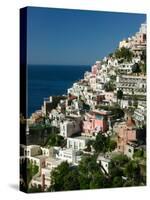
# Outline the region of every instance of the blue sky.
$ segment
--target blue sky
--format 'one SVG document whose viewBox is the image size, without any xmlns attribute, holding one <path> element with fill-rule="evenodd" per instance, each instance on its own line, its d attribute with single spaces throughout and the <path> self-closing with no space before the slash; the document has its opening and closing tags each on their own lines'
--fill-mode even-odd
<svg viewBox="0 0 150 200">
<path fill-rule="evenodd" d="M 61 65 L 90 65 L 112 52 L 117 48 L 119 41 L 130 36 L 134 34 L 138 31 L 140 24 L 146 21 L 146 14 L 140 14 L 118 13 L 112 12 L 90 11 L 60 9 L 48 8 L 28 7 L 27 18 L 28 21 L 27 26 L 27 32 L 28 64 L 45 64 L 54 65 L 52 64 Z"/>
</svg>

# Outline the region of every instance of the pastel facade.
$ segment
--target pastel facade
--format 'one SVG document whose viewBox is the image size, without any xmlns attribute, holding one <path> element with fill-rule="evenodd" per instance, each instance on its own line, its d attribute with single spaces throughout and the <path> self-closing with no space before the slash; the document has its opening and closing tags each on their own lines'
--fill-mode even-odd
<svg viewBox="0 0 150 200">
<path fill-rule="evenodd" d="M 125 152 L 125 148 L 128 143 L 132 142 L 136 142 L 137 140 L 137 132 L 135 123 L 131 117 L 129 117 L 127 121 L 128 122 L 122 122 L 119 124 L 116 133 L 117 131 L 117 137 L 118 135 L 117 142 L 117 148 L 118 152 L 122 152 L 123 153 Z"/>
<path fill-rule="evenodd" d="M 126 48 L 130 48 L 133 52 L 134 53 L 136 54 L 138 52 L 134 52 L 134 49 L 139 46 L 140 47 L 144 47 L 145 49 L 146 45 L 146 40 L 147 26 L 144 22 L 142 25 L 141 23 L 141 26 L 139 30 L 134 36 L 130 37 L 127 39 L 122 40 L 119 44 L 119 48 L 125 47 Z M 137 55 L 139 55 L 138 53 Z"/>
<path fill-rule="evenodd" d="M 38 110 L 33 113 L 32 114 L 29 121 L 30 121 L 31 125 L 32 124 L 38 123 L 43 121 L 43 114 L 41 110 Z"/>
<path fill-rule="evenodd" d="M 92 74 L 96 75 L 97 73 L 97 65 L 93 65 L 91 69 Z"/>
<path fill-rule="evenodd" d="M 98 111 L 96 110 L 92 112 L 86 114 L 85 119 L 83 122 L 83 133 L 81 134 L 84 134 L 88 136 L 93 136 L 96 134 L 94 133 L 102 132 L 106 132 L 108 129 L 109 128 L 108 123 L 108 116 L 110 113 L 106 111 L 102 110 L 103 111 Z"/>
<path fill-rule="evenodd" d="M 89 81 L 90 87 L 94 90 L 96 90 L 96 76 L 91 76 Z"/>
</svg>

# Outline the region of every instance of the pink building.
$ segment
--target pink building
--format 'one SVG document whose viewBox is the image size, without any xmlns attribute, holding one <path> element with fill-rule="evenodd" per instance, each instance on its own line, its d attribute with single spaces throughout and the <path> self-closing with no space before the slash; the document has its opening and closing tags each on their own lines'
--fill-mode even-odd
<svg viewBox="0 0 150 200">
<path fill-rule="evenodd" d="M 108 122 L 108 115 L 110 115 L 110 112 L 103 110 L 100 111 L 96 110 L 86 114 L 85 119 L 83 122 L 83 129 L 84 135 L 90 136 L 94 136 L 96 132 L 97 133 L 100 132 L 104 132 L 108 130 L 109 127 Z"/>
<path fill-rule="evenodd" d="M 91 69 L 92 74 L 96 74 L 97 72 L 97 65 L 93 65 Z"/>
<path fill-rule="evenodd" d="M 136 126 L 134 120 L 130 117 L 129 116 L 127 122 L 123 122 L 118 125 L 117 134 L 118 138 L 117 139 L 117 147 L 118 151 L 124 153 L 126 144 L 130 142 L 134 142 L 137 141 L 137 135 Z"/>
</svg>

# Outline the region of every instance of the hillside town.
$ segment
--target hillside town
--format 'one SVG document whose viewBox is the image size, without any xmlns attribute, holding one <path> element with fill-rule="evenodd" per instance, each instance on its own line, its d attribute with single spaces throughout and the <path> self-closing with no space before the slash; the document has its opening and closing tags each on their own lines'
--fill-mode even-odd
<svg viewBox="0 0 150 200">
<path fill-rule="evenodd" d="M 134 186 L 142 186 L 146 185 L 146 86 L 146 23 L 143 23 L 136 34 L 126 39 L 121 40 L 116 50 L 91 66 L 91 71 L 84 72 L 84 77 L 80 80 L 76 82 L 67 90 L 67 94 L 60 96 L 52 96 L 45 98 L 41 110 L 38 110 L 25 120 L 21 115 L 21 124 L 26 124 L 26 137 L 32 137 L 32 132 L 36 133 L 42 132 L 40 138 L 42 142 L 38 141 L 37 143 L 32 142 L 20 145 L 20 187 L 28 192 L 61 191 L 85 189 L 108 188 Z M 46 133 L 45 140 L 41 137 Z"/>
</svg>

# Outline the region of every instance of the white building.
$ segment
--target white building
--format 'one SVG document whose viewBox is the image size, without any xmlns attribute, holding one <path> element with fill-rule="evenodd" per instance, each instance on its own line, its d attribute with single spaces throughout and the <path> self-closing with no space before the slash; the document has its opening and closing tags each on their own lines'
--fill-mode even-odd
<svg viewBox="0 0 150 200">
<path fill-rule="evenodd" d="M 138 104 L 138 106 L 136 110 L 135 108 L 134 115 L 134 120 L 135 118 L 138 122 L 142 123 L 146 123 L 146 113 L 147 115 L 146 106 L 146 101 L 144 104 L 144 102 L 141 104 L 142 103 Z"/>
<path fill-rule="evenodd" d="M 34 186 L 41 186 L 44 191 L 50 187 L 51 183 L 51 177 L 50 175 L 53 169 L 59 166 L 63 161 L 55 158 L 50 157 L 52 158 L 47 158 L 45 161 L 45 166 L 42 167 L 39 173 L 32 178 L 31 185 Z"/>
<path fill-rule="evenodd" d="M 132 68 L 134 63 L 122 63 L 118 65 L 117 68 L 118 72 L 121 74 L 126 74 L 124 75 L 132 74 Z"/>
<path fill-rule="evenodd" d="M 49 114 L 49 118 L 51 121 L 51 125 L 55 127 L 60 127 L 60 123 L 65 117 L 65 115 L 57 110 L 58 109 L 53 109 Z"/>
<path fill-rule="evenodd" d="M 142 95 L 146 96 L 146 76 L 137 76 L 123 75 L 119 75 L 121 76 L 117 76 L 116 83 L 116 89 L 118 90 L 122 90 L 123 92 L 123 94 L 131 95 L 135 94 L 136 95 Z"/>
<path fill-rule="evenodd" d="M 61 160 L 64 161 L 68 161 L 66 162 L 71 163 L 75 165 L 79 165 L 78 164 L 81 159 L 81 152 L 73 149 L 71 148 L 68 148 L 64 149 L 60 149 L 58 152 L 58 154 L 56 154 L 56 158 Z"/>
<path fill-rule="evenodd" d="M 28 145 L 30 146 L 21 145 L 21 146 L 24 150 L 24 156 L 31 157 L 33 157 L 41 154 L 41 150 L 40 145 Z"/>
<path fill-rule="evenodd" d="M 116 67 L 118 64 L 118 60 L 116 59 L 111 58 L 109 59 L 108 60 L 108 66 L 106 67 L 113 67 L 111 66 Z"/>
<path fill-rule="evenodd" d="M 90 77 L 89 81 L 90 87 L 94 90 L 96 90 L 96 75 L 95 77 L 94 75 Z"/>
<path fill-rule="evenodd" d="M 101 169 L 103 172 L 103 173 L 107 173 L 108 175 L 109 171 L 109 165 L 111 161 L 110 156 L 106 154 L 107 155 L 101 154 L 100 153 L 97 159 L 97 163 L 98 163 L 102 166 Z"/>
<path fill-rule="evenodd" d="M 65 120 L 60 123 L 60 135 L 66 138 L 71 136 L 75 134 L 80 132 L 81 130 L 81 125 L 80 127 L 81 121 L 81 119 L 79 118 L 66 118 Z"/>
<path fill-rule="evenodd" d="M 86 145 L 89 140 L 89 138 L 82 136 L 78 136 L 80 137 L 68 138 L 67 139 L 67 148 L 71 148 L 75 150 L 82 150 L 86 148 Z"/>
<path fill-rule="evenodd" d="M 48 107 L 52 102 L 52 96 L 48 97 L 50 98 L 44 98 L 44 102 L 42 108 L 41 106 L 42 113 L 46 115 L 49 111 L 48 108 Z"/>
<path fill-rule="evenodd" d="M 131 159 L 133 159 L 133 157 L 135 149 L 136 146 L 133 144 L 129 144 L 129 143 L 125 145 L 124 154 Z"/>
<path fill-rule="evenodd" d="M 42 151 L 39 145 L 28 145 L 30 146 L 21 145 L 21 149 L 23 149 L 23 154 L 24 155 L 20 156 L 20 162 L 24 161 L 26 159 L 29 161 L 33 164 L 39 166 L 40 169 L 43 165 L 44 167 L 45 161 L 45 160 L 47 157 L 47 155 L 43 155 L 42 152 Z"/>
</svg>

